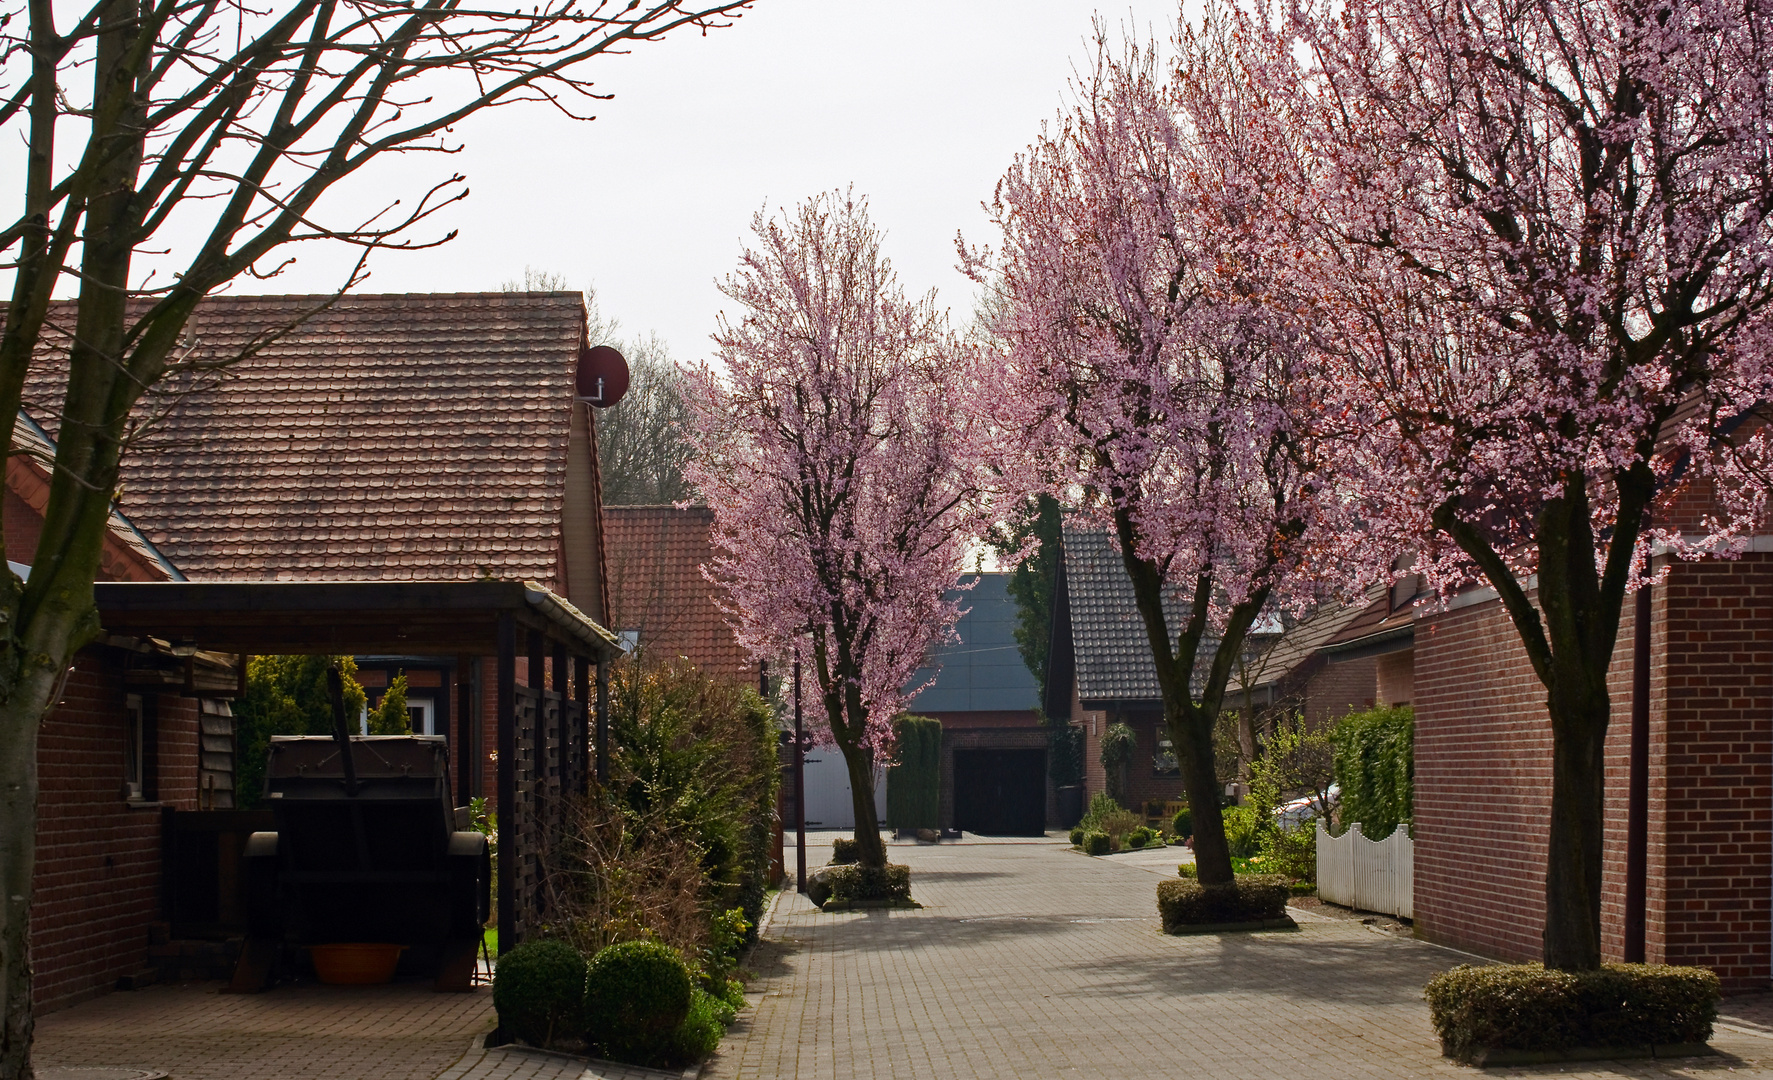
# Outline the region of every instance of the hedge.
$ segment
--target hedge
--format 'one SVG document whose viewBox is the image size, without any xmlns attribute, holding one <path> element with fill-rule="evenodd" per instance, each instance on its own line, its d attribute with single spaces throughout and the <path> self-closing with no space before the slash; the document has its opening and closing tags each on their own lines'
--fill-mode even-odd
<svg viewBox="0 0 1773 1080">
<path fill-rule="evenodd" d="M 933 829 L 938 827 L 942 728 L 939 720 L 922 716 L 902 715 L 893 722 L 898 761 L 887 770 L 887 816 L 889 824 L 896 829 Z"/>
<path fill-rule="evenodd" d="M 1424 989 L 1444 1055 L 1469 1064 L 1488 1050 L 1552 1052 L 1586 1048 L 1621 1048 L 1703 1043 L 1710 1038 L 1720 992 L 1718 976 L 1706 968 L 1612 963 L 1596 971 L 1574 973 L 1529 965 L 1458 966 L 1433 978 Z"/>
<path fill-rule="evenodd" d="M 854 838 L 845 838 L 841 837 L 833 840 L 833 854 L 829 865 L 847 865 L 857 863 L 860 857 L 859 844 Z"/>
<path fill-rule="evenodd" d="M 1337 723 L 1333 737 L 1335 774 L 1340 788 L 1338 820 L 1343 823 L 1361 822 L 1365 837 L 1385 838 L 1401 823 L 1413 819 L 1413 709 L 1409 706 L 1376 708 L 1348 714 Z"/>
<path fill-rule="evenodd" d="M 1093 856 L 1101 856 L 1109 854 L 1111 850 L 1111 842 L 1108 834 L 1097 831 L 1088 831 L 1083 834 L 1081 843 L 1083 851 L 1087 854 Z"/>
<path fill-rule="evenodd" d="M 1165 933 L 1175 933 L 1201 925 L 1232 924 L 1262 921 L 1288 921 L 1286 906 L 1290 893 L 1289 884 L 1284 877 L 1269 875 L 1239 876 L 1232 884 L 1204 886 L 1197 879 L 1181 878 L 1160 882 L 1157 892 L 1157 902 Z"/>
</svg>

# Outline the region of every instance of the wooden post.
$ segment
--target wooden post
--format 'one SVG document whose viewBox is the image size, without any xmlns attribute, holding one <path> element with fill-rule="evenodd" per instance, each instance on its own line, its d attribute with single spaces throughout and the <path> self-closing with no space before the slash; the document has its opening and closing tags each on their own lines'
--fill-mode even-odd
<svg viewBox="0 0 1773 1080">
<path fill-rule="evenodd" d="M 514 615 L 507 611 L 500 613 L 497 628 L 498 812 L 501 838 L 501 864 L 498 879 L 499 928 L 498 949 L 500 957 L 517 944 L 515 879 L 520 871 L 522 852 L 518 851 L 521 832 L 517 821 L 516 774 L 516 632 Z"/>
<path fill-rule="evenodd" d="M 456 656 L 454 670 L 457 718 L 455 744 L 452 748 L 456 763 L 456 804 L 464 806 L 469 805 L 478 788 L 478 704 L 474 692 L 474 680 L 470 671 L 478 662 L 477 658 L 464 654 Z"/>
<path fill-rule="evenodd" d="M 793 667 L 793 688 L 795 733 L 794 754 L 797 850 L 797 892 L 807 893 L 805 788 L 803 719 L 801 693 L 801 664 L 797 654 Z"/>
<path fill-rule="evenodd" d="M 545 665 L 545 637 L 540 631 L 532 630 L 527 633 L 527 675 L 526 684 L 529 688 L 541 691 L 547 688 Z"/>
<path fill-rule="evenodd" d="M 590 699 L 590 662 L 588 657 L 581 655 L 574 657 L 573 697 L 580 710 L 579 722 L 575 726 L 575 734 L 579 756 L 577 768 L 577 792 L 582 795 L 588 793 L 592 767 L 591 758 L 592 740 L 589 726 L 593 718 L 593 711 Z"/>
</svg>

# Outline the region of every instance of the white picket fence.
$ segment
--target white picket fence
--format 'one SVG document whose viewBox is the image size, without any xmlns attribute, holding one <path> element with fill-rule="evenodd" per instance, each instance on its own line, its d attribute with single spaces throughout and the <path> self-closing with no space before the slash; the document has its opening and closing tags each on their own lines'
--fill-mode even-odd
<svg viewBox="0 0 1773 1080">
<path fill-rule="evenodd" d="M 1360 823 L 1354 823 L 1339 837 L 1332 837 L 1320 829 L 1316 837 L 1317 893 L 1323 900 L 1361 910 L 1413 918 L 1413 845 L 1406 826 L 1400 826 L 1383 840 L 1370 840 L 1362 833 Z"/>
</svg>

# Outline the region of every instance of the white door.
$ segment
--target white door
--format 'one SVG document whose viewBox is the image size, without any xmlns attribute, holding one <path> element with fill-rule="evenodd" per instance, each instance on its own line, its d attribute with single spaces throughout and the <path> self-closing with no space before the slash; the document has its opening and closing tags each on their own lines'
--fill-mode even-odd
<svg viewBox="0 0 1773 1080">
<path fill-rule="evenodd" d="M 854 804 L 847 768 L 841 752 L 834 747 L 817 747 L 807 752 L 804 758 L 807 797 L 806 824 L 809 829 L 832 829 L 853 830 L 855 826 Z M 876 768 L 874 797 L 877 819 L 885 819 L 885 793 L 884 770 Z"/>
</svg>

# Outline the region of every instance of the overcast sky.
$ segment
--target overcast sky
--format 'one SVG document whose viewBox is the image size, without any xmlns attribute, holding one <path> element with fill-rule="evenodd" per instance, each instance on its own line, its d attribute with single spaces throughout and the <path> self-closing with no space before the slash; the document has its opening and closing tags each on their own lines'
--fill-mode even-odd
<svg viewBox="0 0 1773 1080">
<path fill-rule="evenodd" d="M 914 295 L 934 287 L 960 323 L 971 314 L 972 287 L 953 267 L 956 230 L 975 243 L 992 241 L 981 205 L 1012 158 L 1067 99 L 1073 70 L 1085 64 L 1093 5 L 1079 0 L 761 0 L 735 26 L 703 37 L 687 32 L 587 68 L 613 100 L 599 103 L 595 122 L 577 123 L 534 104 L 493 111 L 459 130 L 467 149 L 455 158 L 418 157 L 349 183 L 328 199 L 329 208 L 379 205 L 398 189 L 412 194 L 420 178 L 464 172 L 472 194 L 445 214 L 460 236 L 439 250 L 378 255 L 362 292 L 493 290 L 529 266 L 563 275 L 573 287 L 595 285 L 604 314 L 620 319 L 624 333 L 657 331 L 680 361 L 708 356 L 716 314 L 726 302 L 714 283 L 734 268 L 752 215 L 766 204 L 777 209 L 821 190 L 850 185 L 868 197 L 902 281 Z M 271 282 L 239 281 L 232 291 L 310 292 L 334 289 L 344 270 L 339 256 L 305 245 L 295 266 Z M 1111 22 L 1167 35 L 1176 10 L 1173 0 L 1136 0 L 1105 8 Z"/>
</svg>

